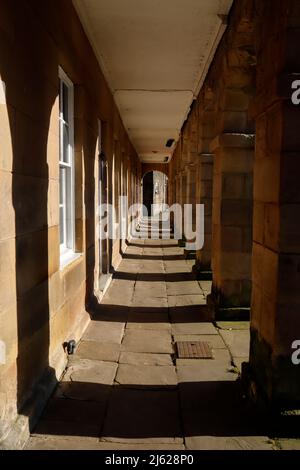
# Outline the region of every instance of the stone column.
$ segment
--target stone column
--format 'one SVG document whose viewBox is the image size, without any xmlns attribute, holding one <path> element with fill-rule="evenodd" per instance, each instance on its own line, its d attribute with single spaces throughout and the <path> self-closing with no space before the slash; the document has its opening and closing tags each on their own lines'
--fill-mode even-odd
<svg viewBox="0 0 300 470">
<path fill-rule="evenodd" d="M 198 159 L 198 193 L 199 203 L 204 204 L 204 247 L 196 252 L 196 262 L 193 269 L 196 274 L 198 279 L 207 280 L 211 280 L 212 276 L 211 267 L 212 226 L 212 199 L 213 177 L 213 156 L 210 152 L 210 143 L 215 135 L 214 131 L 215 119 L 215 104 L 213 100 L 214 96 L 211 88 L 205 84 L 198 99 Z"/>
<path fill-rule="evenodd" d="M 212 217 L 212 198 L 213 176 L 213 154 L 203 153 L 198 156 L 199 161 L 198 168 L 198 185 L 200 186 L 199 203 L 204 204 L 204 245 L 202 249 L 197 251 L 196 255 L 197 257 L 194 269 L 196 272 L 199 279 L 211 279 L 211 261 Z"/>
<path fill-rule="evenodd" d="M 300 48 L 299 35 L 300 19 L 299 2 L 292 1 L 274 3 L 268 2 L 257 2 L 257 22 L 258 90 L 254 110 L 256 117 L 257 136 L 254 171 L 253 291 L 252 300 L 250 366 L 244 368 L 243 375 L 244 379 L 248 378 L 251 397 L 257 401 L 266 403 L 276 408 L 300 408 L 300 365 L 292 362 L 293 342 L 300 339 L 300 184 L 300 162 L 299 158 L 300 146 L 300 105 L 294 105 L 291 100 L 293 80 L 300 78 Z M 272 15 L 268 15 L 268 8 L 272 8 Z"/>
<path fill-rule="evenodd" d="M 212 253 L 213 283 L 212 298 L 217 308 L 217 317 L 238 318 L 249 313 L 251 290 L 252 210 L 252 180 L 254 148 L 254 134 L 225 133 L 214 139 L 211 145 L 211 150 L 214 154 L 213 210 L 212 217 L 213 232 L 212 241 Z"/>
</svg>

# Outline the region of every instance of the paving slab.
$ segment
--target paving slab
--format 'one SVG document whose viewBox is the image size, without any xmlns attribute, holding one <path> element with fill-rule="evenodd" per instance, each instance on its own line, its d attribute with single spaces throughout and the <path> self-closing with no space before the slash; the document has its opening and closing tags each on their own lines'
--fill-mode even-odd
<svg viewBox="0 0 300 470">
<path fill-rule="evenodd" d="M 154 322 L 153 323 L 147 322 L 141 322 L 143 323 L 134 322 L 130 323 L 130 322 L 126 324 L 126 329 L 141 330 L 152 330 L 156 331 L 163 330 L 170 332 L 171 332 L 171 327 L 170 323 L 164 322 L 166 323 Z"/>
<path fill-rule="evenodd" d="M 167 387 L 176 387 L 178 383 L 175 368 L 174 366 L 169 366 L 137 365 L 121 364 L 120 363 L 115 381 L 121 385 L 133 388 L 138 388 L 146 386 L 148 388 L 163 389 Z"/>
<path fill-rule="evenodd" d="M 224 451 L 228 450 L 229 451 L 249 451 L 262 450 L 260 451 L 269 450 L 274 450 L 272 442 L 266 437 L 246 436 L 241 437 L 203 436 L 194 436 L 190 437 L 186 437 L 185 440 L 186 450 L 197 450 L 210 451 L 208 450 Z"/>
<path fill-rule="evenodd" d="M 159 308 L 168 308 L 168 304 L 167 297 L 149 297 L 149 293 L 148 296 L 138 296 L 134 295 L 131 305 L 134 307 Z"/>
<path fill-rule="evenodd" d="M 154 256 L 156 257 L 161 256 L 162 258 L 163 254 L 163 250 L 159 247 L 155 248 L 152 248 L 154 249 L 148 248 L 144 248 L 142 253 L 144 257 L 145 256 Z"/>
<path fill-rule="evenodd" d="M 214 314 L 210 306 L 206 305 L 189 305 L 191 306 L 179 307 L 181 306 L 173 307 L 169 307 L 169 312 L 170 318 L 172 323 L 212 323 L 213 318 Z M 193 334 L 192 330 L 191 332 L 186 332 L 186 334 Z"/>
<path fill-rule="evenodd" d="M 237 375 L 229 371 L 230 365 L 230 359 L 225 356 L 221 358 L 216 355 L 216 359 L 205 359 L 201 360 L 195 359 L 180 359 L 176 361 L 176 366 L 179 383 L 189 382 L 194 383 L 200 382 L 221 381 L 237 381 Z"/>
<path fill-rule="evenodd" d="M 241 374 L 242 368 L 242 364 L 245 362 L 249 362 L 249 355 L 246 357 L 234 357 L 233 355 L 232 359 L 235 366 L 239 371 Z"/>
<path fill-rule="evenodd" d="M 91 341 L 81 341 L 76 351 L 76 357 L 82 359 L 88 359 L 100 361 L 118 362 L 120 354 L 120 345 L 116 343 L 102 343 Z"/>
<path fill-rule="evenodd" d="M 92 320 L 96 321 L 109 322 L 122 323 L 126 323 L 128 319 L 129 306 L 122 306 L 114 304 L 118 301 L 116 297 L 112 303 L 113 304 L 100 304 L 98 308 L 93 309 L 92 314 Z"/>
<path fill-rule="evenodd" d="M 132 330 L 128 329 L 125 333 L 121 348 L 123 352 L 125 352 L 159 353 L 169 354 L 173 354 L 172 340 L 171 336 L 168 332 L 163 330 L 159 331 L 149 330 Z"/>
<path fill-rule="evenodd" d="M 31 437 L 25 450 L 121 450 L 130 450 L 134 451 L 145 450 L 177 450 L 184 451 L 186 447 L 182 444 L 162 444 L 158 443 L 153 446 L 153 444 L 139 443 L 132 444 L 128 443 L 121 443 L 105 441 L 101 441 L 96 438 L 82 438 L 63 437 L 57 436 L 59 437 L 46 436 L 48 437 Z"/>
<path fill-rule="evenodd" d="M 168 294 L 168 303 L 169 307 L 178 307 L 187 306 L 202 305 L 206 305 L 206 301 L 203 295 L 199 294 L 200 295 L 181 295 L 169 296 Z"/>
<path fill-rule="evenodd" d="M 250 341 L 250 330 L 218 330 L 223 339 L 225 343 L 228 347 L 233 357 L 240 357 L 247 358 L 249 357 Z"/>
<path fill-rule="evenodd" d="M 167 282 L 167 290 L 168 296 L 189 295 L 201 295 L 202 297 L 202 291 L 199 285 L 196 281 L 180 281 L 176 282 Z"/>
<path fill-rule="evenodd" d="M 141 298 L 150 297 L 165 297 L 167 296 L 167 292 L 166 285 L 164 282 L 159 283 L 161 282 L 156 283 L 153 287 L 149 282 L 143 281 L 137 281 L 135 285 L 134 294 L 135 297 L 143 297 Z"/>
<path fill-rule="evenodd" d="M 178 394 L 176 391 L 157 391 L 133 390 L 120 386 L 115 387 L 110 398 L 104 428 L 102 432 L 101 440 L 108 440 L 111 442 L 149 443 L 182 444 L 181 432 L 179 415 L 178 411 L 179 407 Z"/>
<path fill-rule="evenodd" d="M 125 327 L 125 323 L 114 322 L 104 321 L 91 321 L 90 325 L 83 336 L 83 340 L 88 341 L 93 341 L 103 343 L 115 343 L 120 344 L 122 340 L 124 332 Z"/>
<path fill-rule="evenodd" d="M 161 330 L 161 329 L 169 331 L 171 330 L 171 326 L 169 322 L 168 313 L 152 313 L 154 312 L 149 313 L 145 312 L 143 313 L 131 312 L 128 318 L 128 322 L 126 325 L 126 329 L 133 329 L 156 330 Z"/>
<path fill-rule="evenodd" d="M 212 323 L 208 322 L 199 322 L 200 316 L 198 313 L 194 314 L 195 313 L 184 315 L 173 315 L 171 314 L 173 323 L 171 324 L 172 328 L 172 332 L 174 336 L 177 335 L 217 335 L 219 336 L 218 332 Z"/>
<path fill-rule="evenodd" d="M 106 400 L 114 381 L 118 367 L 117 363 L 109 362 L 94 361 L 83 359 L 74 359 L 69 365 L 62 379 L 59 383 L 55 393 L 55 397 L 60 398 L 65 398 L 82 401 L 93 401 L 101 402 Z"/>
<path fill-rule="evenodd" d="M 223 330 L 250 330 L 250 322 L 248 321 L 219 321 L 217 322 L 216 323 L 217 327 Z"/>
<path fill-rule="evenodd" d="M 118 291 L 117 289 L 111 289 L 113 290 L 108 290 L 108 292 L 106 293 L 101 301 L 101 305 L 109 305 L 114 304 L 116 301 L 118 305 L 123 306 L 130 306 L 133 295 L 133 289 L 127 290 L 122 290 Z"/>
<path fill-rule="evenodd" d="M 163 273 L 165 272 L 163 262 L 161 261 L 142 260 L 139 271 L 141 273 Z"/>
<path fill-rule="evenodd" d="M 221 336 L 213 334 L 214 335 L 208 335 L 204 334 L 204 335 L 199 334 L 201 335 L 194 334 L 196 335 L 179 335 L 175 334 L 174 337 L 174 342 L 190 342 L 194 341 L 198 342 L 199 341 L 206 342 L 210 345 L 212 349 L 226 349 L 227 351 L 227 348 L 224 342 L 221 337 Z"/>
<path fill-rule="evenodd" d="M 200 287 L 206 295 L 211 293 L 212 285 L 212 281 L 208 281 L 200 280 L 202 281 L 198 281 Z"/>
<path fill-rule="evenodd" d="M 100 442 L 98 438 L 81 437 L 81 438 L 76 437 L 54 436 L 45 436 L 41 437 L 31 437 L 25 449 L 26 450 L 101 450 L 101 446 Z"/>
<path fill-rule="evenodd" d="M 220 438 L 220 447 L 222 444 L 222 439 L 230 437 L 246 438 L 250 436 L 264 438 L 267 434 L 267 424 L 260 419 L 247 405 L 242 398 L 242 392 L 239 382 L 226 379 L 222 381 L 222 374 L 217 374 L 214 380 L 209 381 L 202 375 L 203 381 L 179 383 L 180 403 L 182 420 L 184 432 L 186 439 L 194 438 L 193 448 L 204 446 L 206 438 L 210 436 Z M 196 439 L 201 438 L 201 441 L 197 443 Z M 188 446 L 192 447 L 191 440 Z M 215 443 L 209 443 L 214 447 Z M 196 380 L 201 376 L 197 376 Z"/>
<path fill-rule="evenodd" d="M 98 402 L 84 401 L 56 398 L 51 398 L 41 419 L 35 429 L 33 435 L 44 435 L 79 436 L 98 437 L 103 423 L 106 407 L 106 402 Z"/>
<path fill-rule="evenodd" d="M 77 382 L 92 383 L 99 384 L 112 385 L 115 377 L 118 364 L 114 362 L 97 361 L 86 359 L 75 358 L 70 362 L 66 371 L 62 379 L 62 382 L 69 382 L 67 381 Z"/>
<path fill-rule="evenodd" d="M 171 356 L 168 354 L 156 354 L 142 353 L 122 352 L 119 359 L 119 363 L 122 364 L 143 365 L 148 366 L 146 365 L 165 366 L 172 366 L 173 364 Z"/>
<path fill-rule="evenodd" d="M 300 439 L 276 439 L 276 446 L 281 450 L 286 451 L 290 451 L 295 450 L 300 451 Z"/>
</svg>

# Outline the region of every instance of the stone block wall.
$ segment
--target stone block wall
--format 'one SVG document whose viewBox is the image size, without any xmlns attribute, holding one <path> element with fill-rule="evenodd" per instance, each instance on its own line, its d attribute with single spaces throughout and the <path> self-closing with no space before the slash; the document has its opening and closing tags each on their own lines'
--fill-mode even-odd
<svg viewBox="0 0 300 470">
<path fill-rule="evenodd" d="M 1 1 L 0 10 L 0 146 L 0 339 L 6 346 L 6 355 L 0 366 L 0 441 L 7 437 L 18 415 L 24 420 L 20 434 L 28 432 L 28 417 L 32 418 L 35 410 L 27 406 L 28 401 L 35 395 L 36 412 L 39 407 L 39 400 L 45 401 L 55 381 L 64 369 L 66 360 L 63 343 L 73 338 L 78 340 L 90 319 L 89 304 L 94 292 L 94 279 L 97 272 L 96 255 L 97 247 L 95 213 L 97 203 L 98 119 L 105 123 L 104 149 L 108 162 L 110 200 L 115 186 L 111 172 L 114 148 L 113 143 L 116 139 L 125 150 L 119 157 L 131 173 L 134 187 L 140 182 L 141 170 L 137 156 L 129 141 L 103 75 L 71 2 L 67 0 L 38 1 L 34 0 Z M 74 83 L 75 101 L 74 119 L 75 131 L 75 187 L 76 249 L 79 257 L 64 269 L 60 270 L 59 244 L 59 106 L 59 65 Z M 116 242 L 111 251 L 111 261 L 114 265 L 121 258 Z M 137 190 L 132 197 L 136 202 L 140 194 Z M 45 388 L 40 386 L 45 379 Z"/>
<path fill-rule="evenodd" d="M 300 297 L 300 277 L 299 272 L 300 250 L 300 229 L 299 216 L 300 204 L 299 181 L 300 169 L 299 158 L 300 140 L 299 136 L 300 108 L 291 103 L 292 83 L 300 74 L 300 48 L 298 39 L 300 22 L 299 1 L 256 2 L 256 43 L 258 63 L 257 68 L 257 95 L 251 110 L 256 120 L 256 148 L 254 166 L 254 182 L 253 277 L 250 367 L 253 381 L 251 389 L 256 400 L 262 399 L 269 404 L 280 408 L 300 407 L 299 365 L 292 364 L 292 343 L 300 338 L 300 319 L 299 315 Z"/>
</svg>

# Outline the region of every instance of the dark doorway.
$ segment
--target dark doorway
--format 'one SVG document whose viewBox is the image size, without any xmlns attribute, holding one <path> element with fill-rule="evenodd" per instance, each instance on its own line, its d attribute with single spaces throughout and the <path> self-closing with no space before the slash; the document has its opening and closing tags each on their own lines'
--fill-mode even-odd
<svg viewBox="0 0 300 470">
<path fill-rule="evenodd" d="M 149 172 L 144 176 L 143 181 L 143 204 L 146 208 L 147 209 L 147 213 L 143 213 L 143 215 L 147 216 L 147 215 L 151 216 L 151 212 L 152 206 L 154 202 L 154 177 L 153 172 Z"/>
</svg>

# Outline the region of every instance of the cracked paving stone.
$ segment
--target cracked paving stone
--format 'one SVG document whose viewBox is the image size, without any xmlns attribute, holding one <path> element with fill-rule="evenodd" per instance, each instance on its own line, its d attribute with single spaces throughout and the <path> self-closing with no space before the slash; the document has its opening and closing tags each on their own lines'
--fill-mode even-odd
<svg viewBox="0 0 300 470">
<path fill-rule="evenodd" d="M 233 357 L 240 357 L 247 358 L 249 357 L 250 343 L 250 330 L 218 330 L 221 336 L 228 347 Z"/>
<path fill-rule="evenodd" d="M 116 363 L 85 360 L 76 360 L 71 362 L 63 378 L 60 382 L 55 393 L 56 398 L 66 398 L 81 401 L 94 401 L 101 402 L 106 400 L 115 378 L 118 365 Z"/>
</svg>

